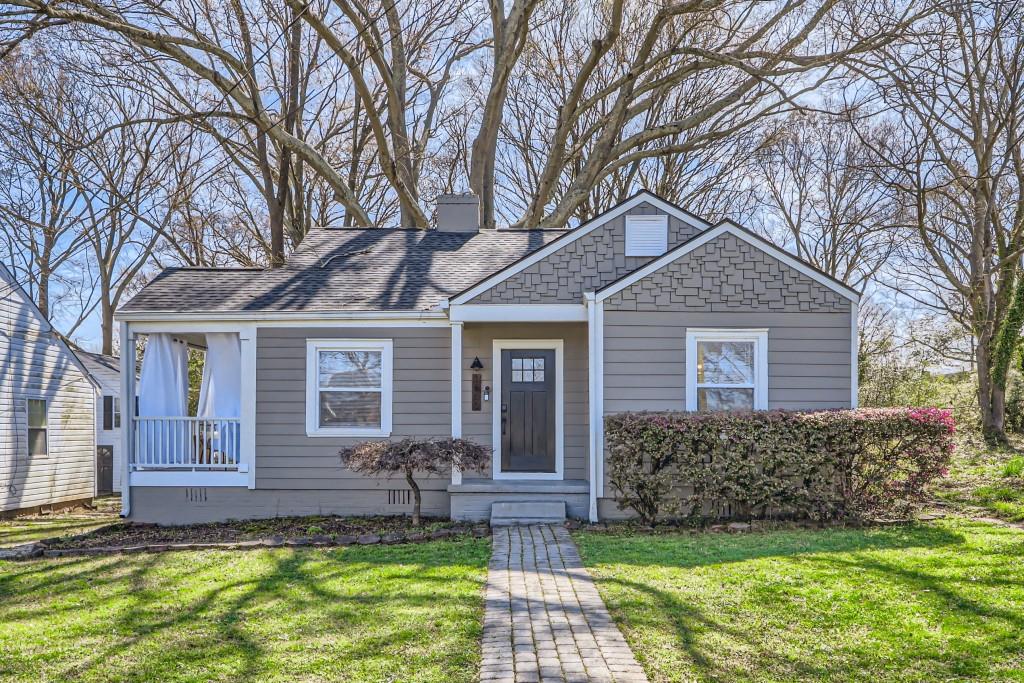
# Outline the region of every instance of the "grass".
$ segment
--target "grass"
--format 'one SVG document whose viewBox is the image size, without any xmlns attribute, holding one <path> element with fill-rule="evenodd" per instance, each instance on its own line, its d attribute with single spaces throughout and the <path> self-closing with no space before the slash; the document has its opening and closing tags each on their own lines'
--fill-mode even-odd
<svg viewBox="0 0 1024 683">
<path fill-rule="evenodd" d="M 91 517 L 67 517 L 48 518 L 38 517 L 0 520 L 0 547 L 15 545 L 36 541 L 47 538 L 74 535 L 91 531 L 110 524 L 117 519 L 107 520 Z"/>
<path fill-rule="evenodd" d="M 1012 448 L 993 448 L 986 446 L 980 437 L 971 433 L 963 433 L 960 438 L 949 476 L 938 484 L 936 494 L 939 502 L 967 514 L 992 516 L 1011 522 L 1024 522 L 1024 458 L 1021 454 L 1024 443 L 1019 437 L 1012 437 Z"/>
<path fill-rule="evenodd" d="M 613 615 L 653 681 L 853 681 L 1024 680 L 1024 532 L 1009 528 L 975 522 L 950 520 L 934 524 L 866 530 L 810 530 L 734 535 L 700 535 L 628 536 L 579 532 L 576 536 L 582 555 Z"/>
<path fill-rule="evenodd" d="M 188 552 L 0 563 L 0 681 L 175 681 L 259 681 L 263 683 L 294 681 L 472 681 L 477 673 L 482 612 L 482 588 L 489 550 L 487 538 L 408 545 L 350 547 L 339 549 L 284 549 L 241 552 Z"/>
</svg>

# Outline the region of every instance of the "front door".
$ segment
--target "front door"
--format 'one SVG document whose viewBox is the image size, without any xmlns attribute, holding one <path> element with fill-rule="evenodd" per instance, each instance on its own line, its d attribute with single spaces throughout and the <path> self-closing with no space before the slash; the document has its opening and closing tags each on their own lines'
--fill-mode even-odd
<svg viewBox="0 0 1024 683">
<path fill-rule="evenodd" d="M 501 470 L 505 473 L 552 473 L 556 472 L 555 389 L 556 374 L 554 350 L 504 349 L 501 353 Z"/>
<path fill-rule="evenodd" d="M 97 483 L 97 496 L 110 495 L 113 490 L 113 446 L 105 445 L 97 445 L 96 471 Z"/>
</svg>

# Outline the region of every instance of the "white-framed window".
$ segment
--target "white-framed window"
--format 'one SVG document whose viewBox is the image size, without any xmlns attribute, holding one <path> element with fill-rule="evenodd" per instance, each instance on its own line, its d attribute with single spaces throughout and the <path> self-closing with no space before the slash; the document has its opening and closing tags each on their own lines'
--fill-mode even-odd
<svg viewBox="0 0 1024 683">
<path fill-rule="evenodd" d="M 121 428 L 121 422 L 120 397 L 108 395 L 103 397 L 103 430 L 108 431 Z"/>
<path fill-rule="evenodd" d="M 26 399 L 27 421 L 27 440 L 29 456 L 46 456 L 48 452 L 48 432 L 47 401 L 43 399 Z"/>
<path fill-rule="evenodd" d="M 392 420 L 393 340 L 332 340 L 307 340 L 306 391 L 306 412 L 307 434 L 311 436 L 390 436 Z"/>
<path fill-rule="evenodd" d="M 762 410 L 768 408 L 768 331 L 764 329 L 688 329 L 686 339 L 686 372 L 687 376 L 686 397 L 687 409 L 693 411 Z"/>
<path fill-rule="evenodd" d="M 668 215 L 633 215 L 625 217 L 625 255 L 643 257 L 663 255 L 667 251 L 668 243 Z"/>
</svg>

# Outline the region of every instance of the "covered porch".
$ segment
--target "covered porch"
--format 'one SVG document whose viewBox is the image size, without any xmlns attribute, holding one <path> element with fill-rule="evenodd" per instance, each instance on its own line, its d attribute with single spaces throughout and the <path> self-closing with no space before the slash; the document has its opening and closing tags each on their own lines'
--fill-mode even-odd
<svg viewBox="0 0 1024 683">
<path fill-rule="evenodd" d="M 584 305 L 490 305 L 452 306 L 449 311 L 452 328 L 453 380 L 453 435 L 468 438 L 492 447 L 492 460 L 485 472 L 453 472 L 449 493 L 453 520 L 491 519 L 492 524 L 555 521 L 568 517 L 592 518 L 592 481 L 600 482 L 591 425 L 601 421 L 592 414 L 600 404 L 594 395 L 596 385 L 590 376 L 595 368 L 592 338 L 596 315 Z"/>
<path fill-rule="evenodd" d="M 255 421 L 255 327 L 248 325 L 164 320 L 160 322 L 133 320 L 121 322 L 122 405 L 134 407 L 122 428 L 123 465 L 122 478 L 128 483 L 123 492 L 124 515 L 130 508 L 130 487 L 159 486 L 215 486 L 254 487 Z M 133 370 L 140 367 L 138 378 Z"/>
</svg>

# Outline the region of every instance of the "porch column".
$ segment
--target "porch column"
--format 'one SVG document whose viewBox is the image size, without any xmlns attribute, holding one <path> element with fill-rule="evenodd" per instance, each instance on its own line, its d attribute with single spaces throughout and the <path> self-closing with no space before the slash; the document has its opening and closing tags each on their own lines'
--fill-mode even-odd
<svg viewBox="0 0 1024 683">
<path fill-rule="evenodd" d="M 129 323 L 121 321 L 119 331 L 120 349 L 121 411 L 122 415 L 121 434 L 121 472 L 122 516 L 127 517 L 130 512 L 130 464 L 134 457 L 135 408 L 136 352 L 136 339 Z"/>
<path fill-rule="evenodd" d="M 604 456 L 600 451 L 599 429 L 601 422 L 601 407 L 599 401 L 598 383 L 601 372 L 597 359 L 597 349 L 601 343 L 599 337 L 598 303 L 594 292 L 585 292 L 588 327 L 588 381 L 589 465 L 589 515 L 590 522 L 598 522 L 597 498 L 598 484 L 598 459 Z"/>
<path fill-rule="evenodd" d="M 240 367 L 241 371 L 240 392 L 241 399 L 240 414 L 240 446 L 242 466 L 248 469 L 247 485 L 249 489 L 254 489 L 256 484 L 256 470 L 255 466 L 256 446 L 255 430 L 256 420 L 256 357 L 257 331 L 255 325 L 244 325 L 239 333 L 241 358 Z"/>
<path fill-rule="evenodd" d="M 462 342 L 463 322 L 451 322 L 451 438 L 462 438 Z M 462 471 L 457 467 L 453 466 L 451 477 L 451 484 L 456 485 L 462 484 Z"/>
</svg>

